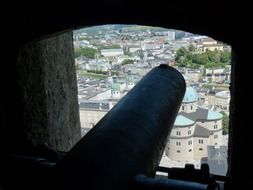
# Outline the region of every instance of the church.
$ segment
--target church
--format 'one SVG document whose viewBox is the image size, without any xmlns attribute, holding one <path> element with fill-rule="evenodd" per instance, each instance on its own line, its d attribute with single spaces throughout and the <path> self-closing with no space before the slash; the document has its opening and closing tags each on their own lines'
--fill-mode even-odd
<svg viewBox="0 0 253 190">
<path fill-rule="evenodd" d="M 222 138 L 222 115 L 218 112 L 210 110 L 206 108 L 200 107 L 197 105 L 198 97 L 196 90 L 192 87 L 188 86 L 185 93 L 179 112 L 177 116 L 172 130 L 167 144 L 165 152 L 166 156 L 173 160 L 181 161 L 200 160 L 203 158 L 208 156 L 208 146 L 213 146 L 217 147 L 223 145 Z"/>
</svg>

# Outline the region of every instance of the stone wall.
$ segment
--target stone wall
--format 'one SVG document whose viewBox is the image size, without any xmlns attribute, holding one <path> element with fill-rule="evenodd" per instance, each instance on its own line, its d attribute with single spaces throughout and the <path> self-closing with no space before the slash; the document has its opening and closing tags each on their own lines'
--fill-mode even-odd
<svg viewBox="0 0 253 190">
<path fill-rule="evenodd" d="M 35 145 L 42 143 L 48 144 L 51 148 L 63 151 L 68 151 L 81 137 L 79 113 L 77 98 L 77 86 L 73 46 L 72 32 L 69 32 L 46 39 L 34 41 L 27 44 L 20 48 L 17 65 L 19 77 L 20 77 L 19 83 L 22 93 L 24 112 L 23 110 L 24 133 L 27 139 Z"/>
</svg>

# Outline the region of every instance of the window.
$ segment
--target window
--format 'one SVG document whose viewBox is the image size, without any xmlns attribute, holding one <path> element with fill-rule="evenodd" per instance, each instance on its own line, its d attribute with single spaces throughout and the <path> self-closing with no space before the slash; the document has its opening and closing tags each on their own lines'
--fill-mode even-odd
<svg viewBox="0 0 253 190">
<path fill-rule="evenodd" d="M 180 150 L 177 150 L 177 153 L 180 153 Z"/>
<path fill-rule="evenodd" d="M 203 148 L 199 148 L 199 151 L 203 151 Z"/>
<path fill-rule="evenodd" d="M 176 40 L 175 36 L 192 36 L 190 34 L 178 31 L 163 29 L 160 31 L 155 28 L 154 35 L 150 36 L 149 32 L 141 31 L 135 31 L 135 27 L 131 26 L 128 32 L 128 26 L 123 26 L 124 29 L 120 30 L 120 36 L 129 36 L 124 42 L 131 44 L 135 44 L 139 51 L 128 55 L 129 59 L 139 58 L 128 68 L 131 65 L 116 64 L 124 54 L 123 50 L 119 55 L 112 55 L 116 52 L 110 52 L 110 56 L 106 48 L 115 47 L 122 49 L 122 43 L 119 36 L 114 34 L 115 32 L 114 28 L 119 28 L 114 26 L 99 26 L 101 32 L 101 36 L 89 31 L 82 30 L 74 32 L 74 46 L 76 54 L 76 64 L 81 67 L 77 67 L 78 83 L 80 88 L 78 92 L 81 98 L 77 99 L 81 102 L 90 101 L 89 98 L 95 95 L 94 99 L 101 101 L 110 103 L 109 109 L 103 109 L 102 111 L 107 112 L 120 100 L 116 99 L 130 90 L 131 85 L 135 85 L 149 70 L 150 68 L 143 67 L 139 69 L 140 64 L 143 66 L 143 58 L 147 58 L 149 53 L 155 47 L 148 42 L 158 41 L 161 46 L 157 51 L 163 51 L 163 47 L 167 50 L 160 56 L 167 56 L 166 51 L 176 53 L 177 46 L 182 43 L 180 37 Z M 189 86 L 196 90 L 201 89 L 197 103 L 188 101 L 181 103 L 180 112 L 195 112 L 199 104 L 203 105 L 203 109 L 198 110 L 201 115 L 206 112 L 205 108 L 213 107 L 215 112 L 216 106 L 219 106 L 219 102 L 216 103 L 216 99 L 211 89 L 217 86 L 216 82 L 220 80 L 220 78 L 211 73 L 228 73 L 226 82 L 222 82 L 225 90 L 229 92 L 229 86 L 230 80 L 229 73 L 231 70 L 230 57 L 230 47 L 228 50 L 204 54 L 208 57 L 214 55 L 218 58 L 216 63 L 211 64 L 218 65 L 217 69 L 206 68 L 206 63 L 200 64 L 193 63 L 194 68 L 189 68 L 185 67 L 176 61 L 172 61 L 182 74 L 185 74 Z M 174 139 L 171 137 L 171 142 L 167 141 L 168 149 L 172 148 L 177 157 L 183 156 L 184 153 L 187 153 L 187 149 L 181 153 L 181 149 L 188 145 L 188 154 L 197 152 L 200 147 L 206 150 L 207 140 L 201 136 L 194 140 L 190 137 L 195 134 L 193 128 L 189 127 L 181 128 L 175 127 L 173 131 Z M 227 133 L 224 137 L 219 133 L 219 137 L 215 136 L 221 125 L 219 120 L 214 120 L 209 123 L 205 124 L 206 120 L 201 117 L 195 121 L 204 127 L 208 127 L 212 136 L 213 143 L 223 144 L 227 144 Z M 193 48 L 193 52 L 189 46 L 185 48 L 187 55 L 191 55 L 189 59 L 195 58 L 200 59 L 206 48 L 198 47 Z M 87 61 L 82 55 L 87 53 L 80 52 L 80 48 L 91 48 L 102 49 L 99 51 L 92 49 L 98 56 L 91 61 Z M 82 95 L 83 90 L 80 85 L 89 85 L 91 90 L 96 84 L 101 84 L 101 88 L 94 88 L 95 91 L 88 90 L 85 96 Z M 161 61 L 159 56 L 153 56 L 152 67 Z M 193 38 L 196 38 L 197 44 L 207 37 L 205 36 L 194 35 Z M 113 81 L 124 85 L 120 85 L 120 90 L 112 88 Z M 98 75 L 95 71 L 101 70 L 101 64 L 105 66 L 106 71 Z M 101 118 L 96 116 L 98 113 L 92 110 L 92 113 L 97 120 L 92 122 L 96 123 Z M 224 62 L 225 68 L 219 68 L 221 55 Z M 192 43 L 191 37 L 189 39 L 185 38 L 184 41 L 188 44 Z M 91 117 L 85 117 L 86 111 L 81 117 L 85 120 Z M 89 122 L 81 123 L 82 127 L 86 127 Z M 134 39 L 137 35 L 141 35 L 143 39 Z M 185 134 L 189 139 L 182 140 Z M 102 41 L 106 41 L 106 45 L 101 45 Z M 173 156 L 166 154 L 167 158 L 172 158 Z M 171 44 L 167 42 L 171 40 L 175 41 Z M 186 57 L 181 55 L 182 61 Z M 125 79 L 134 79 L 134 82 Z M 209 85 L 201 85 L 209 82 Z M 110 96 L 116 96 L 113 100 Z M 192 147 L 196 143 L 198 147 Z M 165 159 L 165 163 L 170 162 Z M 149 27 L 150 32 L 153 29 Z M 112 90 L 107 92 L 108 88 Z M 225 44 L 220 44 L 225 47 Z M 116 59 L 111 59 L 112 56 Z M 188 118 L 188 113 L 185 117 Z M 199 154 L 204 153 L 199 151 Z M 94 70 L 87 70 L 91 68 Z M 129 75 L 129 78 L 125 78 Z M 174 160 L 179 160 L 178 158 Z"/>
<path fill-rule="evenodd" d="M 214 139 L 217 139 L 218 137 L 218 135 L 214 135 Z"/>
</svg>

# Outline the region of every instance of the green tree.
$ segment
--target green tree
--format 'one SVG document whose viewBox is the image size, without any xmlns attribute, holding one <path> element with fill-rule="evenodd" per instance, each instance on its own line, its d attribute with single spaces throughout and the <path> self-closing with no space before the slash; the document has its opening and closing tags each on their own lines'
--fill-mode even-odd
<svg viewBox="0 0 253 190">
<path fill-rule="evenodd" d="M 221 54 L 220 58 L 220 62 L 222 63 L 229 64 L 231 63 L 231 52 L 227 51 L 229 50 L 224 50 Z"/>
<path fill-rule="evenodd" d="M 94 59 L 96 54 L 99 52 L 95 49 L 86 47 L 84 48 L 76 48 L 74 51 L 75 58 L 76 57 L 78 57 L 82 55 L 91 59 Z"/>
<path fill-rule="evenodd" d="M 182 47 L 183 48 L 179 48 L 176 53 L 175 60 L 178 66 L 181 67 L 186 67 L 187 65 L 186 61 L 187 61 L 186 55 L 187 57 L 188 52 L 186 48 Z"/>
<path fill-rule="evenodd" d="M 129 64 L 133 64 L 135 62 L 131 59 L 127 59 L 123 60 L 121 64 L 124 65 Z"/>
<path fill-rule="evenodd" d="M 183 47 L 182 47 L 178 49 L 176 53 L 176 57 L 186 56 L 188 53 L 187 49 Z"/>
<path fill-rule="evenodd" d="M 190 44 L 188 48 L 188 49 L 190 52 L 194 52 L 195 48 L 193 44 Z"/>
<path fill-rule="evenodd" d="M 207 50 L 206 52 L 199 54 L 195 54 L 194 51 L 194 47 L 192 44 L 187 48 L 183 47 L 178 49 L 176 53 L 175 59 L 176 63 L 177 66 L 182 67 L 198 68 L 202 66 L 203 67 L 209 68 L 212 67 L 224 67 L 228 64 L 230 64 L 231 57 L 231 53 L 227 50 L 224 51 L 224 52 L 216 50 L 212 51 Z"/>
<path fill-rule="evenodd" d="M 209 61 L 214 63 L 219 64 L 220 58 L 220 53 L 217 51 L 207 51 L 206 53 L 208 57 L 208 59 Z"/>
<path fill-rule="evenodd" d="M 229 116 L 223 111 L 219 112 L 223 115 L 222 123 L 222 127 L 223 131 L 222 130 L 223 135 L 225 135 L 229 133 Z"/>
</svg>

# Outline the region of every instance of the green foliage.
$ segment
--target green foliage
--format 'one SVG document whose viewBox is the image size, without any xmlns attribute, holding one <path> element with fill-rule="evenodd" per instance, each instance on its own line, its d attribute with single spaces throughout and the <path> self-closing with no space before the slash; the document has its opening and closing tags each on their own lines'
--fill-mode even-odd
<svg viewBox="0 0 253 190">
<path fill-rule="evenodd" d="M 225 135 L 229 133 L 229 116 L 223 111 L 219 112 L 223 115 L 222 123 L 223 135 Z"/>
<path fill-rule="evenodd" d="M 231 53 L 228 51 L 227 50 L 223 51 L 217 51 L 219 50 L 211 51 L 207 51 L 203 53 L 199 54 L 194 53 L 195 48 L 193 47 L 195 46 L 191 45 L 187 48 L 183 47 L 178 49 L 176 53 L 175 59 L 176 63 L 177 66 L 181 67 L 198 68 L 203 65 L 205 68 L 218 67 L 224 67 L 228 64 L 230 64 L 231 58 Z"/>
<path fill-rule="evenodd" d="M 228 50 L 224 50 L 221 54 L 220 61 L 222 63 L 227 64 L 231 64 L 231 54 Z"/>
<path fill-rule="evenodd" d="M 121 48 L 120 45 L 116 44 L 110 44 L 112 45 L 108 45 L 104 46 L 106 45 L 102 45 L 98 48 L 101 50 L 102 49 L 117 49 Z"/>
<path fill-rule="evenodd" d="M 77 70 L 77 72 L 80 76 L 84 76 L 94 78 L 103 79 L 107 78 L 107 75 L 94 73 L 90 71 L 91 72 L 89 72 L 82 70 Z"/>
<path fill-rule="evenodd" d="M 91 59 L 94 59 L 96 54 L 99 52 L 95 49 L 86 47 L 84 48 L 76 48 L 74 51 L 75 58 L 76 57 L 78 57 L 82 55 L 83 56 L 87 57 Z"/>
<path fill-rule="evenodd" d="M 121 64 L 124 65 L 129 64 L 133 64 L 134 62 L 134 61 L 130 59 L 126 59 L 124 60 L 123 60 Z"/>
<path fill-rule="evenodd" d="M 190 44 L 188 48 L 189 51 L 192 52 L 196 49 L 195 48 L 193 44 Z"/>
<path fill-rule="evenodd" d="M 124 52 L 124 56 L 125 55 L 132 57 L 134 55 L 130 52 Z"/>
<path fill-rule="evenodd" d="M 188 53 L 187 48 L 186 50 L 183 46 L 182 48 L 178 49 L 176 53 L 175 61 L 176 61 L 178 66 L 181 67 L 186 67 L 187 65 L 187 59 L 186 61 Z"/>
<path fill-rule="evenodd" d="M 99 74 L 107 75 L 109 73 L 107 71 L 93 70 L 87 70 L 88 73 L 92 73 Z"/>
<path fill-rule="evenodd" d="M 178 48 L 176 55 L 176 57 L 186 56 L 188 53 L 187 49 L 183 47 L 179 49 Z"/>
</svg>

